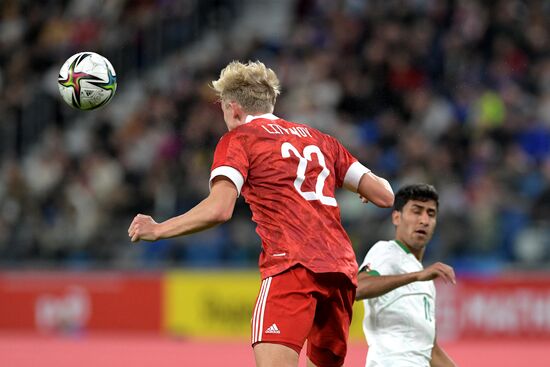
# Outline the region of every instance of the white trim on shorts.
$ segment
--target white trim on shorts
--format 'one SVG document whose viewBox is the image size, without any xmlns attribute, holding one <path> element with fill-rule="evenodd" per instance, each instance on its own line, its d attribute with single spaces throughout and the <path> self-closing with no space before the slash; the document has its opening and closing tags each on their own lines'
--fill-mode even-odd
<svg viewBox="0 0 550 367">
<path fill-rule="evenodd" d="M 272 279 L 272 277 L 268 277 L 262 281 L 260 292 L 255 306 L 252 321 L 252 344 L 262 341 L 263 329 L 265 307 Z"/>
</svg>

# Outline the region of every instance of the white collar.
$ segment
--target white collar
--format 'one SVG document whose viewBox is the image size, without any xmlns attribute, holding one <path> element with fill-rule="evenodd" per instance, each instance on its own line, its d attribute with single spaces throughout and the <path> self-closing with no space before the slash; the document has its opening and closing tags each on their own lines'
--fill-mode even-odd
<svg viewBox="0 0 550 367">
<path fill-rule="evenodd" d="M 248 123 L 256 119 L 260 119 L 278 120 L 279 118 L 271 113 L 266 113 L 268 114 L 256 115 L 247 115 L 245 119 L 245 123 Z"/>
</svg>

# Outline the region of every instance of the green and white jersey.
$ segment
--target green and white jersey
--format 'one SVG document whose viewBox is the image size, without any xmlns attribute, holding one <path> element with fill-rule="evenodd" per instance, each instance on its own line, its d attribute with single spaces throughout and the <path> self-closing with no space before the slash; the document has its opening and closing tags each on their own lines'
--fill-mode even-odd
<svg viewBox="0 0 550 367">
<path fill-rule="evenodd" d="M 379 297 L 364 300 L 365 314 L 363 322 L 363 328 L 369 347 L 366 363 L 366 367 L 378 367 L 382 366 L 401 367 L 421 367 L 430 365 L 431 353 L 435 338 L 435 301 L 436 293 L 433 281 L 421 281 L 402 286 Z M 423 269 L 422 265 L 404 244 L 394 241 L 379 241 L 371 248 L 365 257 L 360 269 L 368 272 L 372 275 L 396 275 L 419 271 Z"/>
</svg>

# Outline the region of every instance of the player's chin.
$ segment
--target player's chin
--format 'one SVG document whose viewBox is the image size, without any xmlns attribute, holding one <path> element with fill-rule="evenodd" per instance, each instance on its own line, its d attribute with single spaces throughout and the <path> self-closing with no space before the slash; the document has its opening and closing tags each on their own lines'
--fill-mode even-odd
<svg viewBox="0 0 550 367">
<path fill-rule="evenodd" d="M 428 241 L 429 241 L 431 236 L 427 233 L 421 232 L 414 232 L 413 235 L 414 242 L 420 247 L 421 247 L 425 246 Z"/>
</svg>

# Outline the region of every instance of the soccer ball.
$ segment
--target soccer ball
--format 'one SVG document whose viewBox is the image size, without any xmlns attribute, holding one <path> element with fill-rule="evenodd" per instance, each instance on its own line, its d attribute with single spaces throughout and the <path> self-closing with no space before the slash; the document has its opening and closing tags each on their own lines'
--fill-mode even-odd
<svg viewBox="0 0 550 367">
<path fill-rule="evenodd" d="M 117 85 L 115 70 L 112 65 L 105 57 L 93 52 L 81 52 L 72 56 L 64 63 L 59 72 L 58 85 L 60 93 L 64 101 L 72 107 L 82 110 L 91 110 L 96 109 L 105 105 L 111 100 L 115 93 Z"/>
</svg>

